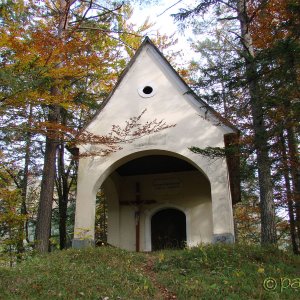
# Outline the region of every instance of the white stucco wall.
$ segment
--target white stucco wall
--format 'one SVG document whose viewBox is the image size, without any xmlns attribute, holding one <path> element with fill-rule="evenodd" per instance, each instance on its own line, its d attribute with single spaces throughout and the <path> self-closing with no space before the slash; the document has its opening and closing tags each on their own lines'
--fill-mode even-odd
<svg viewBox="0 0 300 300">
<path fill-rule="evenodd" d="M 95 197 L 97 191 L 101 185 L 116 168 L 130 160 L 141 156 L 153 154 L 162 154 L 175 156 L 188 161 L 198 168 L 209 179 L 211 186 L 211 208 L 205 207 L 204 210 L 212 209 L 212 223 L 207 223 L 204 227 L 210 227 L 206 234 L 191 230 L 191 241 L 199 241 L 199 235 L 206 241 L 211 240 L 210 234 L 234 233 L 231 201 L 226 163 L 224 159 L 213 161 L 191 152 L 187 147 L 194 146 L 204 148 L 208 146 L 217 147 L 224 147 L 223 135 L 233 131 L 218 120 L 190 95 L 186 93 L 187 89 L 151 45 L 146 44 L 102 111 L 89 125 L 86 129 L 95 134 L 102 135 L 107 134 L 111 131 L 112 125 L 124 126 L 131 117 L 138 116 L 146 108 L 146 112 L 142 118 L 141 123 L 154 120 L 163 120 L 170 125 L 177 125 L 160 132 L 142 137 L 128 144 L 122 145 L 123 149 L 104 157 L 87 157 L 80 159 L 75 224 L 75 239 L 89 238 L 93 237 L 94 231 Z M 138 89 L 148 84 L 155 88 L 155 96 L 148 98 L 144 98 L 139 95 Z M 198 209 L 189 213 L 192 219 L 191 227 L 196 229 L 197 225 L 194 221 L 204 212 L 199 208 L 205 204 L 198 204 Z M 130 208 L 121 207 L 119 218 L 120 226 L 124 222 L 131 222 L 129 215 L 124 212 Z M 132 241 L 119 234 L 119 241 L 115 240 L 115 244 L 126 245 L 125 248 L 132 249 Z M 80 146 L 80 152 L 93 151 L 100 147 L 93 145 Z M 189 200 L 192 207 L 196 200 Z"/>
<path fill-rule="evenodd" d="M 212 220 L 212 211 L 210 185 L 207 179 L 199 171 L 189 171 L 163 174 L 143 175 L 131 176 L 123 177 L 116 181 L 116 186 L 120 180 L 119 201 L 131 201 L 135 200 L 135 183 L 139 182 L 141 190 L 141 200 L 153 200 L 157 203 L 143 205 L 141 212 L 140 245 L 141 251 L 151 251 L 151 218 L 157 211 L 167 208 L 176 208 L 184 212 L 186 216 L 187 226 L 187 242 L 190 247 L 201 243 L 208 243 L 212 242 L 213 227 Z M 135 250 L 135 223 L 134 214 L 137 208 L 133 205 L 121 205 L 120 209 L 109 204 L 110 202 L 114 203 L 114 193 L 111 193 L 111 187 L 107 189 L 108 184 L 105 180 L 104 189 L 109 206 L 108 211 L 108 243 L 129 250 Z M 157 188 L 157 183 L 163 183 L 166 182 L 176 182 L 176 186 L 169 188 Z M 109 178 L 110 184 L 114 184 L 112 179 Z M 120 240 L 116 238 L 118 232 Z M 114 173 L 114 178 L 118 177 Z M 119 228 L 116 227 L 118 223 Z"/>
</svg>

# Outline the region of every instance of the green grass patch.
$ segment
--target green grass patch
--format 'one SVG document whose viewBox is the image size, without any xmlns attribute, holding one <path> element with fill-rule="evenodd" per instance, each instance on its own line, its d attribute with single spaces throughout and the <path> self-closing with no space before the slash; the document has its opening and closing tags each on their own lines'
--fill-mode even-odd
<svg viewBox="0 0 300 300">
<path fill-rule="evenodd" d="M 104 299 L 107 297 L 110 299 L 153 299 L 155 296 L 155 289 L 149 279 L 143 272 L 144 259 L 143 255 L 139 255 L 113 248 L 107 247 L 102 248 L 79 250 L 69 250 L 58 252 L 43 256 L 37 256 L 11 269 L 0 269 L 0 299 L 92 299 Z"/>
<path fill-rule="evenodd" d="M 300 258 L 288 253 L 271 248 L 264 249 L 259 247 L 240 245 L 206 245 L 180 251 L 163 251 L 156 253 L 156 261 L 154 268 L 159 282 L 175 292 L 179 299 L 274 299 L 300 299 Z"/>
<path fill-rule="evenodd" d="M 161 290 L 166 288 L 180 299 L 227 299 L 300 299 L 300 258 L 289 253 L 270 248 L 265 250 L 259 247 L 236 245 L 207 245 L 183 250 L 166 250 L 149 254 L 139 253 L 133 253 L 110 247 L 103 247 L 94 249 L 58 251 L 44 256 L 37 255 L 12 268 L 0 268 L 0 299 L 93 299 L 97 300 L 106 299 L 164 299 Z M 154 267 L 149 272 L 149 265 Z"/>
</svg>

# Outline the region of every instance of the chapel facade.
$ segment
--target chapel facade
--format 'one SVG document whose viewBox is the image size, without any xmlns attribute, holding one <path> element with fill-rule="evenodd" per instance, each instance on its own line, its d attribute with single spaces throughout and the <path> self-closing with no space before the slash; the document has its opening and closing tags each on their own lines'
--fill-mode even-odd
<svg viewBox="0 0 300 300">
<path fill-rule="evenodd" d="M 84 129 L 96 135 L 106 135 L 110 133 L 113 125 L 122 126 L 132 118 L 142 115 L 139 123 L 164 120 L 168 128 L 149 134 L 145 134 L 129 143 L 122 144 L 121 149 L 104 156 L 87 154 L 101 151 L 101 145 L 88 144 L 78 146 L 80 155 L 79 164 L 75 222 L 73 247 L 80 248 L 94 244 L 96 193 L 102 185 L 104 191 L 108 208 L 108 244 L 132 251 L 151 251 L 166 248 L 181 248 L 185 246 L 191 247 L 203 243 L 225 242 L 234 243 L 234 229 L 232 205 L 239 200 L 239 181 L 233 169 L 239 165 L 233 157 L 213 159 L 192 152 L 189 148 L 195 146 L 200 148 L 211 147 L 225 147 L 236 141 L 238 136 L 238 130 L 194 94 L 151 41 L 146 38 L 124 71 L 116 86 L 95 116 Z"/>
</svg>

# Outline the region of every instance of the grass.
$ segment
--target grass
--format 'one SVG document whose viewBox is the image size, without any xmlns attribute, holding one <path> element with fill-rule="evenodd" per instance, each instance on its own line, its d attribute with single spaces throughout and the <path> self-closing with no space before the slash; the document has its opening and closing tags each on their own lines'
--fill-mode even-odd
<svg viewBox="0 0 300 300">
<path fill-rule="evenodd" d="M 189 250 L 177 251 L 166 251 L 159 254 L 154 269 L 157 274 L 159 282 L 171 289 L 178 297 L 178 299 L 287 299 L 300 299 L 300 258 L 291 254 L 285 253 L 276 249 L 263 249 L 259 247 L 236 245 L 208 245 Z"/>
<path fill-rule="evenodd" d="M 145 276 L 141 270 L 144 258 L 141 256 L 117 249 L 104 247 L 102 248 L 79 250 L 69 250 L 58 252 L 43 256 L 37 256 L 12 269 L 0 269 L 0 299 L 90 299 L 151 299 L 155 296 L 154 289 L 149 279 Z"/>
<path fill-rule="evenodd" d="M 300 299 L 300 258 L 288 253 L 273 249 L 263 249 L 259 247 L 235 245 L 207 245 L 185 250 L 166 250 L 148 254 L 140 253 L 132 253 L 122 250 L 109 247 L 81 250 L 69 250 L 57 252 L 42 256 L 35 256 L 13 268 L 0 268 L 0 299 L 100 299 L 166 299 L 167 295 L 163 292 L 166 288 L 179 299 Z M 267 278 L 273 278 L 273 281 L 266 281 Z"/>
</svg>

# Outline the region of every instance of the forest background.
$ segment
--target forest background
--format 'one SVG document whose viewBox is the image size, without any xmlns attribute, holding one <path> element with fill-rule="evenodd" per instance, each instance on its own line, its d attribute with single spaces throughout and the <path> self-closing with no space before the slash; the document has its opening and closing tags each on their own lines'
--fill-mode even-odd
<svg viewBox="0 0 300 300">
<path fill-rule="evenodd" d="M 296 0 L 226 0 L 200 0 L 188 5 L 186 1 L 176 1 L 170 6 L 178 12 L 172 16 L 183 36 L 188 33 L 190 49 L 179 51 L 175 35 L 167 35 L 154 30 L 155 26 L 147 19 L 137 26 L 131 19 L 134 8 L 138 6 L 146 10 L 160 1 L 149 1 L 142 4 L 138 1 L 118 2 L 82 0 L 17 1 L 5 0 L 0 5 L 0 161 L 0 245 L 1 263 L 11 265 L 35 251 L 42 252 L 69 247 L 72 239 L 76 190 L 77 158 L 72 153 L 72 144 L 89 141 L 109 147 L 110 151 L 115 151 L 123 143 L 122 132 L 128 129 L 120 123 L 121 130 L 108 136 L 95 136 L 79 133 L 84 124 L 90 119 L 113 87 L 125 66 L 146 35 L 150 37 L 179 73 L 200 97 L 239 128 L 240 134 L 239 147 L 232 148 L 230 154 L 239 156 L 242 200 L 234 209 L 238 242 L 245 243 L 278 246 L 299 255 L 300 228 L 299 103 L 299 57 L 300 3 Z M 96 237 L 99 242 L 105 242 L 107 217 L 105 196 L 100 189 L 97 201 Z M 217 159 L 222 159 L 228 154 L 225 149 L 217 148 L 202 149 L 194 145 L 191 151 Z M 184 66 L 178 63 L 187 51 L 194 57 Z M 132 119 L 134 130 L 142 135 L 145 128 Z M 153 123 L 151 130 L 158 130 Z M 168 10 L 160 13 L 168 14 Z"/>
</svg>

